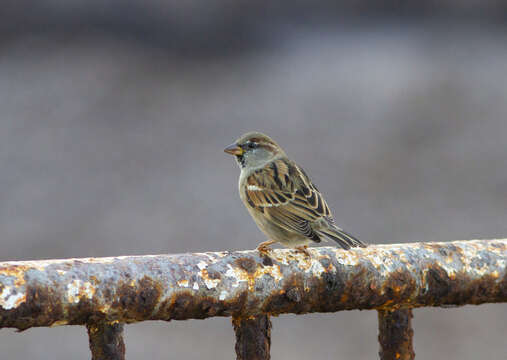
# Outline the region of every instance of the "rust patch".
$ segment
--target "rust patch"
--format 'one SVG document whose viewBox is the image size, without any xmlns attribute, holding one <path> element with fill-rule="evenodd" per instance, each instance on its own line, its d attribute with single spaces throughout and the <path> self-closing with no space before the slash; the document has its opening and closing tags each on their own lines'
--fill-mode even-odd
<svg viewBox="0 0 507 360">
<path fill-rule="evenodd" d="M 437 265 L 436 265 L 428 269 L 425 280 L 427 290 L 425 292 L 424 296 L 430 304 L 435 304 L 441 298 L 445 298 L 449 293 L 451 289 L 449 285 L 450 278 L 449 277 L 444 269 Z"/>
<path fill-rule="evenodd" d="M 87 324 L 87 328 L 89 337 L 89 343 L 92 356 L 92 360 L 125 360 L 125 347 L 123 337 L 123 324 L 117 323 L 113 323 L 109 324 L 105 323 L 94 323 L 90 324 Z"/>
<path fill-rule="evenodd" d="M 379 355 L 381 360 L 390 360 L 394 359 L 405 360 L 413 360 L 415 356 L 412 343 L 413 331 L 411 324 L 412 314 L 412 310 L 408 309 L 403 309 L 399 310 L 378 310 L 379 332 L 378 338 L 380 345 Z"/>
<path fill-rule="evenodd" d="M 262 264 L 265 266 L 273 266 L 273 262 L 272 259 L 268 256 L 263 256 L 262 259 Z"/>
<path fill-rule="evenodd" d="M 0 271 L 0 275 L 8 277 L 12 277 L 15 279 L 14 280 L 13 284 L 17 287 L 21 286 L 25 284 L 24 274 L 33 267 L 26 265 L 8 265 L 4 267 L 1 267 Z"/>
<path fill-rule="evenodd" d="M 265 313 L 275 315 L 286 312 L 299 314 L 308 312 L 308 308 L 315 305 L 315 300 L 319 295 L 315 292 L 310 291 L 306 292 L 302 286 L 304 283 L 302 274 L 297 273 L 291 275 L 284 283 L 284 287 L 280 290 L 269 296 L 264 303 L 262 309 L 262 313 Z"/>
<path fill-rule="evenodd" d="M 131 282 L 120 285 L 115 295 L 115 299 L 112 304 L 113 308 L 121 309 L 124 317 L 137 320 L 150 319 L 151 315 L 159 301 L 161 294 L 161 289 L 160 285 L 149 277 L 145 276 L 136 283 L 131 281 Z"/>
<path fill-rule="evenodd" d="M 52 301 L 54 295 L 49 288 L 38 288 L 28 287 L 26 290 L 26 301 L 11 311 L 8 317 L 0 317 L 2 321 L 6 323 L 7 327 L 16 327 L 20 332 L 33 326 L 33 318 L 36 317 L 38 326 L 51 326 L 57 319 L 61 319 L 65 317 L 61 303 L 56 303 Z"/>
<path fill-rule="evenodd" d="M 500 286 L 500 290 L 498 296 L 499 299 L 506 299 L 507 297 L 507 271 L 504 276 Z"/>
<path fill-rule="evenodd" d="M 235 260 L 234 263 L 236 265 L 240 268 L 247 272 L 247 273 L 251 275 L 255 273 L 257 268 L 257 264 L 255 260 L 251 258 L 246 257 L 242 257 Z M 271 265 L 270 266 L 272 265 L 272 261 L 270 260 L 271 261 Z"/>
<path fill-rule="evenodd" d="M 261 315 L 257 317 L 241 318 L 233 318 L 232 321 L 236 337 L 235 352 L 236 350 L 237 360 L 270 360 L 271 330 L 271 321 L 267 315 Z"/>
<path fill-rule="evenodd" d="M 247 293 L 242 293 L 236 297 L 227 301 L 219 301 L 210 296 L 204 297 L 197 301 L 195 297 L 190 291 L 184 291 L 174 296 L 170 300 L 166 300 L 161 303 L 155 317 L 166 321 L 173 320 L 183 320 L 191 318 L 196 319 L 202 319 L 214 316 L 231 316 L 235 314 L 241 314 L 247 301 Z"/>
<path fill-rule="evenodd" d="M 349 277 L 345 278 L 343 282 L 344 286 L 343 294 L 345 295 L 345 302 L 340 307 L 347 310 L 356 308 L 356 303 L 367 304 L 369 308 L 375 308 L 383 304 L 387 300 L 380 290 L 382 286 L 376 284 L 379 280 L 375 278 L 370 278 L 368 275 L 369 271 L 365 268 L 361 268 L 360 270 L 354 273 Z M 373 287 L 370 285 L 375 284 Z"/>
<path fill-rule="evenodd" d="M 398 303 L 405 299 L 411 299 L 416 291 L 417 289 L 417 284 L 414 278 L 404 271 L 400 270 L 391 274 L 387 279 L 382 287 L 380 291 L 382 296 L 386 302 L 389 301 L 392 303 Z"/>
<path fill-rule="evenodd" d="M 286 292 L 287 299 L 290 301 L 295 302 L 297 303 L 301 301 L 302 297 L 302 296 L 298 288 L 292 288 Z"/>
</svg>

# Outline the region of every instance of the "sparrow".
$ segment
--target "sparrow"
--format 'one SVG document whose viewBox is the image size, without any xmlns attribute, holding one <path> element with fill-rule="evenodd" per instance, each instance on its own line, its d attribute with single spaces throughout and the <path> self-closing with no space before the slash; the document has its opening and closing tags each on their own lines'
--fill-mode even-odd
<svg viewBox="0 0 507 360">
<path fill-rule="evenodd" d="M 288 158 L 283 149 L 273 140 L 268 136 L 258 132 L 248 132 L 224 149 L 226 153 L 234 155 L 241 170 L 239 181 L 239 193 L 242 201 L 257 225 L 270 240 L 260 243 L 256 250 L 266 254 L 270 249 L 268 246 L 278 242 L 287 247 L 295 248 L 308 255 L 307 245 L 311 243 L 318 243 L 327 238 L 336 241 L 342 248 L 347 249 L 354 247 L 365 247 L 365 244 L 340 228 L 336 226 L 332 213 L 322 195 L 302 168 Z"/>
</svg>

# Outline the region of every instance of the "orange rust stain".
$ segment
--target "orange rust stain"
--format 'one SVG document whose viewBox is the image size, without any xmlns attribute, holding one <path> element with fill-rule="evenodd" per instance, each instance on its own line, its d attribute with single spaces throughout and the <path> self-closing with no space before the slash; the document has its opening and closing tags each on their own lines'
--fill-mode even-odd
<svg viewBox="0 0 507 360">
<path fill-rule="evenodd" d="M 21 287 L 26 283 L 24 276 L 25 272 L 32 267 L 31 266 L 17 265 L 8 265 L 0 269 L 0 275 L 13 278 L 13 286 L 9 285 L 4 288 L 0 288 L 0 299 L 1 303 L 0 308 L 5 307 L 3 308 L 9 309 L 16 308 L 20 305 L 26 301 L 26 291 L 19 289 Z"/>
<path fill-rule="evenodd" d="M 393 304 L 393 300 L 388 300 L 379 308 L 383 308 L 387 309 L 392 307 L 389 305 Z"/>
<path fill-rule="evenodd" d="M 24 275 L 27 270 L 31 269 L 31 267 L 29 266 L 17 265 L 15 266 L 9 266 L 4 268 L 0 268 L 0 274 L 5 276 L 8 277 L 15 277 L 14 284 L 17 287 L 24 285 L 25 283 Z"/>
<path fill-rule="evenodd" d="M 212 289 L 217 287 L 220 281 L 220 277 L 219 274 L 212 273 L 210 274 L 206 268 L 205 268 L 201 270 L 201 276 L 204 281 L 205 285 L 208 289 Z"/>
<path fill-rule="evenodd" d="M 276 281 L 280 281 L 283 277 L 281 273 L 279 265 L 274 265 L 270 266 L 257 266 L 253 273 L 248 272 L 247 270 L 241 269 L 242 276 L 239 280 L 246 280 L 248 284 L 249 291 L 254 291 L 256 281 L 266 274 L 272 276 Z"/>
<path fill-rule="evenodd" d="M 248 288 L 251 293 L 254 289 L 255 282 L 256 278 L 257 270 L 256 273 L 253 275 L 252 275 L 247 272 L 246 275 L 248 284 Z"/>
</svg>

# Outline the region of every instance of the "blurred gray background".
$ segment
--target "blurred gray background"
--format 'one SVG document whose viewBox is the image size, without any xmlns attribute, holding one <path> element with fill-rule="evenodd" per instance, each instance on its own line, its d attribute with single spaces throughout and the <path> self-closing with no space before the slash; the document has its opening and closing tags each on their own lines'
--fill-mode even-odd
<svg viewBox="0 0 507 360">
<path fill-rule="evenodd" d="M 259 130 L 272 135 L 307 172 L 324 193 L 340 225 L 368 243 L 389 243 L 507 237 L 507 2 L 499 1 L 355 1 L 206 1 L 16 1 L 3 0 L 0 15 L 0 260 L 32 259 L 250 249 L 265 239 L 241 204 L 237 192 L 238 167 L 221 149 L 247 130 Z M 415 348 L 418 359 L 504 359 L 506 354 L 507 306 L 484 305 L 450 310 L 424 309 L 415 310 Z M 351 312 L 273 318 L 272 359 L 371 359 L 377 356 L 376 312 Z M 127 359 L 234 359 L 233 332 L 228 318 L 201 321 L 143 323 L 126 326 Z M 35 328 L 17 335 L 13 330 L 0 330 L 1 359 L 88 359 L 87 337 L 84 327 Z"/>
</svg>

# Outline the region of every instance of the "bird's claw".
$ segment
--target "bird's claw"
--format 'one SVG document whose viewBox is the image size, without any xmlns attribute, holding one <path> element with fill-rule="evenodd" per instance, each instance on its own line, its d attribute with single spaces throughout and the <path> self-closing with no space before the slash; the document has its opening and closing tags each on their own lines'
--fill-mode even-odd
<svg viewBox="0 0 507 360">
<path fill-rule="evenodd" d="M 258 251 L 262 254 L 264 255 L 268 255 L 271 251 L 272 249 L 268 246 L 275 243 L 275 241 L 269 240 L 270 241 L 266 241 L 258 245 L 259 246 L 255 249 Z"/>
<path fill-rule="evenodd" d="M 258 251 L 262 254 L 264 255 L 268 255 L 271 251 L 273 249 L 269 248 L 266 244 L 266 246 L 259 246 L 255 249 Z"/>
</svg>

